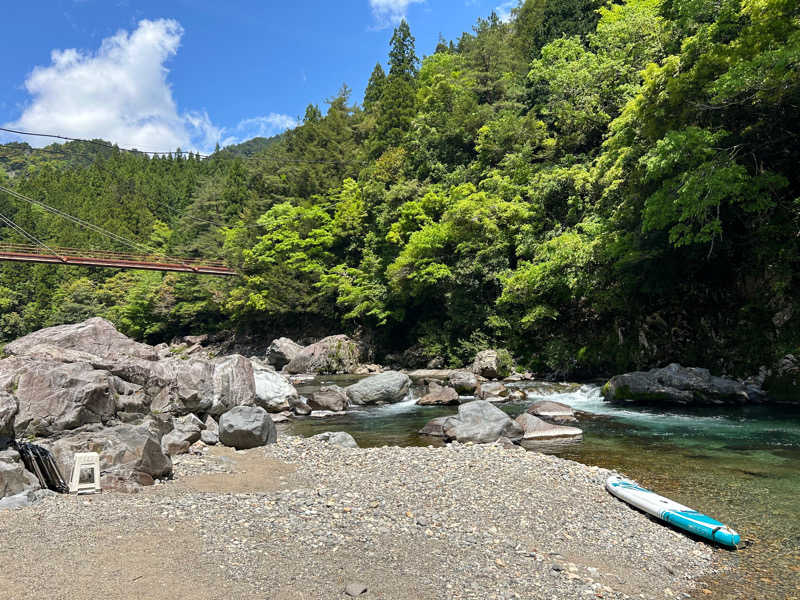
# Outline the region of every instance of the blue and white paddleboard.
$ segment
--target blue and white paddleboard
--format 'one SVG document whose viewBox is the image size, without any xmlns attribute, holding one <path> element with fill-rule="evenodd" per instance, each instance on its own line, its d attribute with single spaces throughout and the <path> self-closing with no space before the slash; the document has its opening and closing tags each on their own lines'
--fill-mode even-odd
<svg viewBox="0 0 800 600">
<path fill-rule="evenodd" d="M 617 476 L 610 476 L 606 482 L 606 488 L 611 494 L 640 509 L 679 528 L 723 545 L 735 547 L 741 541 L 738 533 L 710 517 L 662 496 L 640 486 L 636 482 Z"/>
</svg>

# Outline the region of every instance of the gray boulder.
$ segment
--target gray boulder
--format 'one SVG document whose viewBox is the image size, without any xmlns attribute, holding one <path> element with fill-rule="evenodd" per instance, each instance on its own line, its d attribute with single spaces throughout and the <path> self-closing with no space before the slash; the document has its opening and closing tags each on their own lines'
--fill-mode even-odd
<svg viewBox="0 0 800 600">
<path fill-rule="evenodd" d="M 295 414 L 303 416 L 310 415 L 312 411 L 312 409 L 308 403 L 306 398 L 302 396 L 295 399 L 291 399 L 289 403 L 290 405 L 290 410 L 294 412 Z"/>
<path fill-rule="evenodd" d="M 290 339 L 285 337 L 281 337 L 272 341 L 266 352 L 266 359 L 267 363 L 273 366 L 277 369 L 281 369 L 296 357 L 303 347 Z"/>
<path fill-rule="evenodd" d="M 473 373 L 489 379 L 503 378 L 509 375 L 511 371 L 512 363 L 511 357 L 507 350 L 501 349 L 499 350 L 484 350 L 478 353 L 475 357 L 472 366 Z"/>
<path fill-rule="evenodd" d="M 577 423 L 578 421 L 574 414 L 574 410 L 569 406 L 562 403 L 546 400 L 540 400 L 530 405 L 525 412 L 546 421 L 558 424 L 573 423 Z"/>
<path fill-rule="evenodd" d="M 447 386 L 442 386 L 434 382 L 430 382 L 428 389 L 428 393 L 417 401 L 417 405 L 447 405 L 459 403 L 459 397 L 458 393 L 454 388 Z"/>
<path fill-rule="evenodd" d="M 216 421 L 211 416 L 207 416 L 206 420 L 204 424 L 205 429 L 201 433 L 201 441 L 208 445 L 215 445 L 219 443 L 219 427 Z"/>
<path fill-rule="evenodd" d="M 53 454 L 64 478 L 68 480 L 72 470 L 74 454 L 78 452 L 96 452 L 100 455 L 101 485 L 104 489 L 116 489 L 120 491 L 135 491 L 140 485 L 153 485 L 154 479 L 166 477 L 172 473 L 172 463 L 170 458 L 162 449 L 159 437 L 147 424 L 139 425 L 124 424 L 93 431 L 80 431 L 51 442 L 45 442 Z"/>
<path fill-rule="evenodd" d="M 486 399 L 492 397 L 494 398 L 499 397 L 504 397 L 508 395 L 508 391 L 504 384 L 500 382 L 485 382 L 480 385 L 475 395 L 480 399 Z"/>
<path fill-rule="evenodd" d="M 395 403 L 405 399 L 412 381 L 406 374 L 395 371 L 387 371 L 385 372 L 367 377 L 347 387 L 346 392 L 352 404 L 359 405 L 382 403 Z"/>
<path fill-rule="evenodd" d="M 277 438 L 277 431 L 271 417 L 263 408 L 255 406 L 237 406 L 224 413 L 221 417 L 219 424 L 219 439 L 222 444 L 239 449 L 246 449 L 256 447 L 275 442 Z"/>
<path fill-rule="evenodd" d="M 173 430 L 162 437 L 161 442 L 162 449 L 165 454 L 172 456 L 179 454 L 187 453 L 191 445 L 201 438 L 201 433 L 205 426 L 201 420 L 193 414 L 189 414 L 182 417 L 173 418 Z"/>
<path fill-rule="evenodd" d="M 79 323 L 55 326 L 39 330 L 7 344 L 3 350 L 9 355 L 47 358 L 51 360 L 57 360 L 58 351 L 65 352 L 65 362 L 75 362 L 74 358 L 82 356 L 84 361 L 99 367 L 103 364 L 108 365 L 134 358 L 152 361 L 159 359 L 157 352 L 152 346 L 134 341 L 121 333 L 107 320 L 97 317 Z M 98 360 L 85 361 L 85 357 L 94 357 Z"/>
<path fill-rule="evenodd" d="M 444 423 L 452 417 L 446 416 L 441 417 L 437 417 L 429 421 L 418 433 L 424 435 L 428 435 L 436 437 L 445 437 L 445 434 L 443 430 Z"/>
<path fill-rule="evenodd" d="M 615 402 L 626 402 L 652 404 L 723 404 L 727 403 L 740 404 L 757 400 L 743 383 L 734 380 L 711 375 L 707 369 L 686 367 L 673 363 L 666 367 L 643 372 L 634 372 L 612 377 L 603 388 L 602 393 L 606 401 Z"/>
<path fill-rule="evenodd" d="M 477 376 L 473 373 L 466 371 L 454 371 L 449 378 L 449 383 L 459 394 L 468 395 L 474 394 L 479 382 Z"/>
<path fill-rule="evenodd" d="M 523 439 L 527 440 L 534 439 L 544 439 L 582 436 L 582 430 L 575 427 L 565 426 L 549 423 L 537 417 L 527 413 L 523 413 L 517 417 L 516 421 L 524 431 Z"/>
<path fill-rule="evenodd" d="M 88 363 L 74 363 L 70 364 L 29 360 L 16 372 L 16 388 L 14 392 L 18 405 L 18 410 L 14 420 L 14 429 L 17 435 L 47 436 L 56 432 L 73 429 L 89 423 L 105 423 L 113 417 L 116 411 L 113 377 L 106 371 L 95 369 Z"/>
<path fill-rule="evenodd" d="M 351 373 L 359 366 L 362 353 L 358 343 L 344 335 L 340 334 L 325 338 L 300 350 L 293 359 L 286 364 L 284 370 L 289 373 L 309 373 L 326 374 Z"/>
<path fill-rule="evenodd" d="M 318 391 L 314 392 L 308 400 L 308 404 L 312 410 L 326 410 L 338 412 L 346 410 L 350 404 L 346 391 L 342 388 L 336 385 L 322 386 Z"/>
<path fill-rule="evenodd" d="M 252 360 L 255 385 L 255 405 L 260 406 L 269 412 L 279 413 L 290 409 L 291 401 L 299 397 L 298 392 L 286 378 L 272 370 Z"/>
<path fill-rule="evenodd" d="M 502 437 L 506 437 L 512 440 L 517 440 L 522 437 L 523 431 L 520 425 L 514 421 L 505 413 L 490 403 L 482 400 L 476 400 L 459 406 L 458 415 L 447 418 L 442 427 L 444 435 L 448 439 L 462 442 L 491 443 Z"/>
<path fill-rule="evenodd" d="M 2 438 L 14 438 L 14 421 L 18 408 L 17 400 L 13 395 L 3 390 L 0 390 L 0 444 L 2 444 Z"/>
<path fill-rule="evenodd" d="M 334 432 L 325 432 L 313 436 L 313 438 L 321 440 L 333 445 L 349 448 L 358 448 L 359 446 L 353 437 L 348 433 L 340 431 Z"/>
<path fill-rule="evenodd" d="M 18 453 L 12 449 L 0 451 L 0 498 L 22 494 L 26 495 L 39 489 L 40 487 L 37 477 L 32 473 L 28 472 L 25 468 Z"/>
</svg>

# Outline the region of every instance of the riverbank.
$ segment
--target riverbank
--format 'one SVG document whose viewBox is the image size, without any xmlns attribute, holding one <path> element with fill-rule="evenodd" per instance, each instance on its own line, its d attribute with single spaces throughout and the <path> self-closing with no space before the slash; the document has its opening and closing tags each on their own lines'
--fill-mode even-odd
<svg viewBox="0 0 800 600">
<path fill-rule="evenodd" d="M 519 449 L 453 444 L 443 448 L 341 448 L 313 439 L 282 435 L 277 444 L 242 452 L 216 447 L 203 457 L 184 455 L 175 459 L 175 479 L 133 495 L 110 493 L 90 497 L 52 496 L 26 509 L 0 513 L 0 561 L 8 567 L 0 575 L 0 586 L 12 598 L 162 598 L 168 588 L 170 600 L 214 598 L 343 598 L 347 583 L 362 582 L 368 589 L 362 598 L 673 598 L 689 591 L 695 579 L 711 571 L 712 549 L 656 523 L 611 497 L 602 487 L 609 471 Z"/>
</svg>

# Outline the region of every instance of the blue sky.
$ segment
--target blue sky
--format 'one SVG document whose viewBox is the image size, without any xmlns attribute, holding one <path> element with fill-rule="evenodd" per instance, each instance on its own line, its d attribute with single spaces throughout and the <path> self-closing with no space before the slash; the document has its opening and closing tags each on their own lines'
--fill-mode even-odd
<svg viewBox="0 0 800 600">
<path fill-rule="evenodd" d="M 417 41 L 417 55 L 431 54 L 441 33 L 448 40 L 470 30 L 476 19 L 498 8 L 507 12 L 512 3 L 495 0 L 348 0 L 341 2 L 265 2 L 238 0 L 32 0 L 5 7 L 6 23 L 0 43 L 0 122 L 6 127 L 81 137 L 101 137 L 123 145 L 148 150 L 170 150 L 176 147 L 208 151 L 217 143 L 239 142 L 257 135 L 271 135 L 291 126 L 310 101 L 322 105 L 346 82 L 359 102 L 375 61 L 385 63 L 393 25 L 405 16 Z M 36 146 L 49 142 L 23 138 Z M 0 142 L 13 138 L 1 133 Z"/>
</svg>

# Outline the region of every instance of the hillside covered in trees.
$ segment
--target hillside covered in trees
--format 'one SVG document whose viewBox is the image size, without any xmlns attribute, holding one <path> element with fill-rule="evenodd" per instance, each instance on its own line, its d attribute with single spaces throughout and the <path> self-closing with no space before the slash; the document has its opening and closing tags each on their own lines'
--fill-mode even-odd
<svg viewBox="0 0 800 600">
<path fill-rule="evenodd" d="M 0 338 L 6 341 L 43 326 L 105 315 L 127 334 L 155 343 L 185 333 L 225 331 L 268 340 L 277 335 L 311 336 L 344 331 L 368 341 L 382 354 L 402 351 L 422 364 L 435 357 L 458 366 L 487 346 L 508 348 L 521 366 L 578 377 L 676 361 L 744 375 L 800 346 L 797 298 L 800 249 L 800 5 L 794 0 L 525 0 L 505 23 L 492 14 L 456 41 L 441 40 L 434 54 L 419 59 L 410 27 L 404 21 L 394 31 L 386 67 L 376 64 L 363 99 L 352 98 L 346 85 L 322 107 L 309 104 L 301 125 L 279 137 L 221 150 L 205 160 L 193 155 L 152 158 L 76 142 L 36 150 L 19 143 L 0 146 L 0 184 L 172 255 L 226 259 L 242 276 L 234 278 L 14 264 L 0 264 Z M 126 250 L 2 193 L 0 212 L 50 245 Z M 4 227 L 2 241 L 26 241 Z"/>
</svg>

